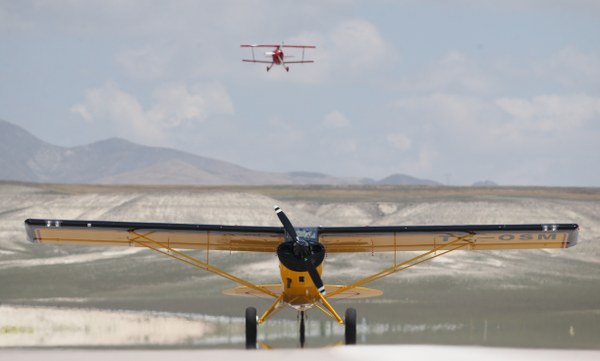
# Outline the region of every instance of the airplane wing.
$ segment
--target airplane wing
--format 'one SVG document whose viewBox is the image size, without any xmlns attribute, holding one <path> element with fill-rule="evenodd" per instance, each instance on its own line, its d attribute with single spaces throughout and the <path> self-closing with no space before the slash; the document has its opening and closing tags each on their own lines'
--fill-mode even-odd
<svg viewBox="0 0 600 361">
<path fill-rule="evenodd" d="M 272 61 L 260 60 L 248 59 L 242 59 L 243 62 L 259 63 L 263 63 L 270 64 L 274 62 Z M 294 61 L 287 61 L 286 59 L 285 63 L 288 64 L 310 63 L 314 63 L 314 60 L 310 60 Z"/>
<path fill-rule="evenodd" d="M 467 249 L 483 250 L 548 248 L 567 248 L 577 244 L 578 224 L 532 224 L 530 225 L 474 225 L 422 226 L 346 227 L 318 227 L 319 241 L 323 244 L 328 252 L 336 253 L 345 252 L 382 252 L 431 250 L 452 242 Z M 275 252 L 277 247 L 284 239 L 283 227 L 241 226 L 159 223 L 68 220 L 26 219 L 25 224 L 29 240 L 38 243 L 101 245 L 112 246 L 140 246 L 147 242 L 146 238 L 165 244 L 172 248 L 234 251 Z"/>
<path fill-rule="evenodd" d="M 267 47 L 271 48 L 281 46 L 281 44 L 243 44 L 239 46 L 242 47 L 248 47 L 252 48 L 257 47 Z"/>
<path fill-rule="evenodd" d="M 527 225 L 475 225 L 421 226 L 363 227 L 318 227 L 319 240 L 325 247 L 327 252 L 378 252 L 411 251 L 428 251 L 441 248 L 448 243 L 460 249 L 483 250 L 529 249 L 542 248 L 565 248 L 574 246 L 577 242 L 578 232 L 578 224 L 531 224 Z"/>
<path fill-rule="evenodd" d="M 250 59 L 242 59 L 243 62 L 259 63 L 263 63 L 270 64 L 274 62 L 272 61 L 258 60 Z"/>
<path fill-rule="evenodd" d="M 285 48 L 304 48 L 302 49 L 311 48 L 316 48 L 316 46 L 310 45 L 283 45 L 280 47 Z"/>
<path fill-rule="evenodd" d="M 287 61 L 286 59 L 285 63 L 288 64 L 293 64 L 297 63 L 295 64 L 304 63 L 314 63 L 314 60 L 310 60 L 294 61 Z"/>
<path fill-rule="evenodd" d="M 284 240 L 284 232 L 282 227 L 267 227 L 181 224 L 159 223 L 63 220 L 27 219 L 25 225 L 29 240 L 34 243 L 119 246 L 137 246 L 144 247 L 156 242 L 174 249 L 192 249 L 234 251 L 275 252 L 278 245 Z"/>
<path fill-rule="evenodd" d="M 252 47 L 250 48 L 258 47 L 277 48 L 275 47 L 288 48 L 305 48 L 303 49 L 310 48 L 316 48 L 316 46 L 310 45 L 297 45 L 267 44 L 243 44 L 239 46 L 242 47 Z"/>
</svg>

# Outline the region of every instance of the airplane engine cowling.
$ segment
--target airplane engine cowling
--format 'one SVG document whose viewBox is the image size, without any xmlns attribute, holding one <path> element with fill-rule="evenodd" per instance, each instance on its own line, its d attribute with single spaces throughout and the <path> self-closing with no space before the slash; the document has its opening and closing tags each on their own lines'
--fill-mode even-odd
<svg viewBox="0 0 600 361">
<path fill-rule="evenodd" d="M 277 249 L 277 255 L 281 263 L 290 270 L 298 272 L 305 272 L 309 271 L 308 263 L 306 259 L 298 254 L 293 247 L 295 246 L 294 242 L 282 242 Z M 320 266 L 325 257 L 325 249 L 323 245 L 318 243 L 309 243 L 308 246 L 309 254 L 305 257 L 316 267 Z"/>
</svg>

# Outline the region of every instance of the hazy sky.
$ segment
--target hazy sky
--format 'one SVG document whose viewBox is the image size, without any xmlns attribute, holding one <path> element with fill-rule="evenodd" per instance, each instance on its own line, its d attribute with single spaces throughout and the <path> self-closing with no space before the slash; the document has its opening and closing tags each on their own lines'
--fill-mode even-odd
<svg viewBox="0 0 600 361">
<path fill-rule="evenodd" d="M 171 147 L 265 171 L 315 171 L 341 176 L 381 178 L 396 172 L 462 186 L 487 178 L 503 185 L 555 185 L 600 186 L 600 0 L 402 1 L 251 1 L 183 1 L 61 0 L 44 1 L 0 0 L 0 118 L 21 126 L 47 142 L 63 146 L 81 145 L 111 137 L 121 137 L 137 143 Z M 240 62 L 251 54 L 238 46 L 243 43 L 281 43 L 315 44 L 318 48 L 306 52 L 316 63 L 292 66 L 288 74 L 279 66 L 266 73 L 264 65 Z"/>
</svg>

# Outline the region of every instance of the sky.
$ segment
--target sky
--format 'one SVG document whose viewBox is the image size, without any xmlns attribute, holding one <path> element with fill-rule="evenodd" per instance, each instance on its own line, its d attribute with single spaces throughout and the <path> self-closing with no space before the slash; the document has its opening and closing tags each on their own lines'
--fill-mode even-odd
<svg viewBox="0 0 600 361">
<path fill-rule="evenodd" d="M 50 144 L 72 147 L 117 136 L 144 145 L 169 147 L 263 171 L 311 171 L 338 176 L 380 179 L 396 172 L 452 185 L 467 185 L 487 179 L 502 185 L 600 186 L 600 1 L 590 0 L 512 0 L 494 1 L 390 0 L 368 1 L 334 0 L 305 1 L 267 0 L 163 1 L 143 0 L 0 0 L 0 119 L 19 125 Z M 280 43 L 316 45 L 305 53 L 315 64 L 291 64 L 289 74 L 279 66 L 266 73 L 265 65 L 241 62 L 252 54 L 239 44 Z M 285 54 L 299 58 L 301 54 L 291 50 Z"/>
</svg>

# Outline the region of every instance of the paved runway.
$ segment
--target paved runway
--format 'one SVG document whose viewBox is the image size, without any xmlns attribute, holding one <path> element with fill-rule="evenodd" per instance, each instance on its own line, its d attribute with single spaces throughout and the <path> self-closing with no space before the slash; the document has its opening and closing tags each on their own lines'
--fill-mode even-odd
<svg viewBox="0 0 600 361">
<path fill-rule="evenodd" d="M 515 349 L 507 348 L 436 346 L 350 346 L 297 350 L 293 349 L 249 351 L 243 350 L 209 350 L 205 351 L 187 350 L 166 351 L 136 350 L 119 351 L 109 350 L 96 351 L 92 350 L 6 350 L 0 351 L 0 359 L 13 361 L 30 360 L 59 361 L 81 360 L 96 361 L 142 360 L 151 361 L 176 360 L 180 361 L 193 360 L 239 360 L 250 361 L 257 360 L 264 361 L 284 359 L 288 361 L 323 360 L 333 361 L 338 360 L 352 361 L 357 360 L 396 360 L 401 359 L 477 361 L 481 360 L 542 361 L 563 360 L 567 359 L 571 361 L 600 360 L 600 351 L 582 350 Z"/>
</svg>

